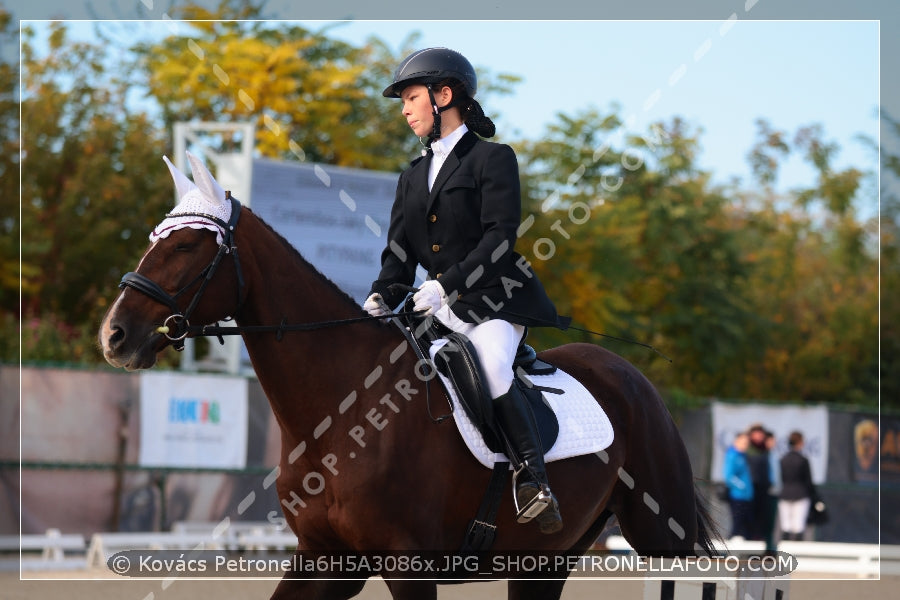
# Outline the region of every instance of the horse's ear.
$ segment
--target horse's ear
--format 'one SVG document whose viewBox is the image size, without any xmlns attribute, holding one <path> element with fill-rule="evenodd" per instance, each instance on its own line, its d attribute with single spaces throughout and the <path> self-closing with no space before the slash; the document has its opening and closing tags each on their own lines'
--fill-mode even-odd
<svg viewBox="0 0 900 600">
<path fill-rule="evenodd" d="M 174 181 L 179 201 L 187 194 L 192 191 L 198 189 L 196 185 L 184 174 L 165 156 L 162 157 L 167 166 Z"/>
<path fill-rule="evenodd" d="M 225 191 L 218 183 L 210 172 L 199 158 L 187 151 L 187 157 L 188 157 L 195 183 L 202 193 L 206 197 L 212 202 L 222 204 L 226 202 L 226 196 Z"/>
</svg>

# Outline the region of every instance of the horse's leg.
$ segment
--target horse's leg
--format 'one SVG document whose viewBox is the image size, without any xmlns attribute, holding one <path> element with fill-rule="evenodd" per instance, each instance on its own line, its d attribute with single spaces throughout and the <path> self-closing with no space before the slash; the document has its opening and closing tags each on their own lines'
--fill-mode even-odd
<svg viewBox="0 0 900 600">
<path fill-rule="evenodd" d="M 359 594 L 365 584 L 365 580 L 355 579 L 342 580 L 338 579 L 331 580 L 310 578 L 310 573 L 296 570 L 291 570 L 286 572 L 271 596 L 271 600 L 347 600 Z M 315 558 L 306 555 L 298 548 L 294 555 L 293 564 L 298 565 L 305 564 L 304 560 L 315 560 Z"/>
<path fill-rule="evenodd" d="M 413 580 L 391 579 L 384 579 L 394 600 L 437 600 L 437 586 L 435 582 L 431 580 Z"/>
<path fill-rule="evenodd" d="M 561 596 L 566 579 L 561 578 L 559 579 L 529 580 L 527 579 L 510 580 L 508 583 L 508 600 L 558 600 Z"/>
<path fill-rule="evenodd" d="M 286 574 L 274 591 L 270 600 L 347 600 L 359 594 L 365 584 L 365 580 L 332 580 L 310 579 L 288 579 L 290 574 Z"/>
<path fill-rule="evenodd" d="M 557 600 L 561 597 L 562 591 L 568 576 L 568 572 L 554 574 L 559 579 L 535 580 L 509 580 L 508 585 L 508 600 L 542 600 L 546 599 Z M 591 547 L 605 527 L 607 522 L 613 513 L 608 510 L 604 510 L 596 521 L 569 551 L 570 554 L 579 555 Z"/>
</svg>

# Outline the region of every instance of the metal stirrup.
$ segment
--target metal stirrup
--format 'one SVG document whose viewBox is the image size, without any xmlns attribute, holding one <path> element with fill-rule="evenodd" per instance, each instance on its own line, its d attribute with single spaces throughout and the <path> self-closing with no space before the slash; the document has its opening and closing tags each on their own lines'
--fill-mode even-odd
<svg viewBox="0 0 900 600">
<path fill-rule="evenodd" d="M 552 503 L 552 496 L 548 487 L 539 483 L 535 482 L 538 488 L 537 493 L 522 507 L 519 506 L 517 490 L 517 481 L 518 477 L 528 466 L 527 460 L 514 469 L 512 480 L 513 499 L 518 523 L 527 523 L 540 514 Z"/>
</svg>

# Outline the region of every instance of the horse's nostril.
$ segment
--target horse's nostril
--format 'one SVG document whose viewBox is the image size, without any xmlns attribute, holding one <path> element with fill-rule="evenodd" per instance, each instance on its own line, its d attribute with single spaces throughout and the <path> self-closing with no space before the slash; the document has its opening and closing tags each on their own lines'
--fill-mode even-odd
<svg viewBox="0 0 900 600">
<path fill-rule="evenodd" d="M 119 345 L 124 341 L 125 337 L 125 332 L 123 328 L 119 326 L 113 325 L 111 328 L 112 332 L 108 339 L 108 343 L 110 347 L 115 347 Z"/>
</svg>

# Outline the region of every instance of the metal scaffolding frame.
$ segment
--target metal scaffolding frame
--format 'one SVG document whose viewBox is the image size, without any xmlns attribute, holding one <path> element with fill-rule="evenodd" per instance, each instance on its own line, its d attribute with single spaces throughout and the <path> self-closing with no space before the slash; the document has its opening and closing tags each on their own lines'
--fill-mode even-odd
<svg viewBox="0 0 900 600">
<path fill-rule="evenodd" d="M 251 206 L 252 167 L 253 153 L 255 142 L 255 125 L 250 123 L 182 122 L 176 122 L 173 127 L 174 151 L 174 165 L 186 173 L 186 151 L 200 155 L 211 168 L 218 182 L 245 206 Z M 197 357 L 195 340 L 187 339 L 181 358 L 181 369 L 187 371 L 214 371 L 235 374 L 242 372 L 243 341 L 239 336 L 226 336 L 224 346 L 213 340 L 205 357 Z M 223 136 L 229 136 L 229 144 L 239 143 L 239 151 L 222 150 Z"/>
</svg>

